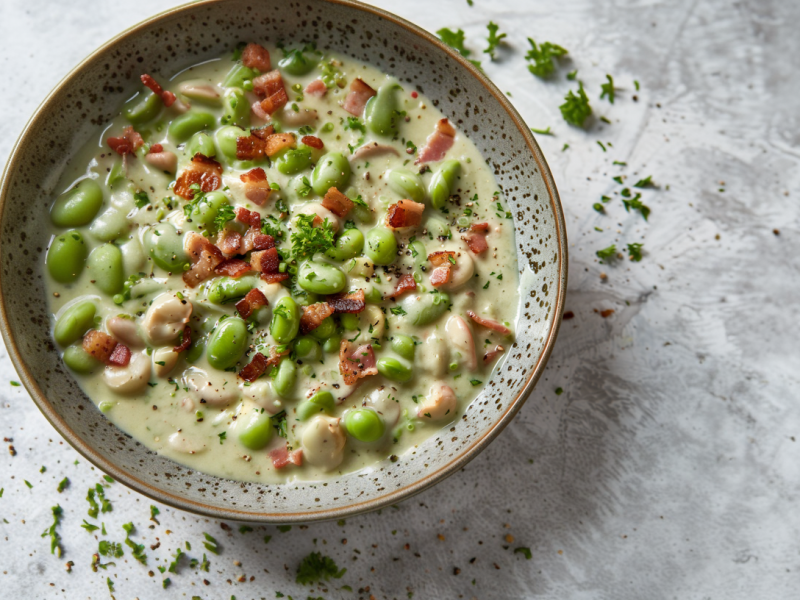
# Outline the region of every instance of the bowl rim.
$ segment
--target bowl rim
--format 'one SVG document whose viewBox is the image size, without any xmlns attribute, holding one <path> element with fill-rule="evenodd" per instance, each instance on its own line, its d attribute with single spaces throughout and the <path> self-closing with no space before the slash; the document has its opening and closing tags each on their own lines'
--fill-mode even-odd
<svg viewBox="0 0 800 600">
<path fill-rule="evenodd" d="M 98 453 L 62 420 L 40 388 L 22 357 L 9 326 L 5 298 L 0 287 L 0 330 L 11 360 L 25 388 L 43 415 L 62 437 L 89 462 L 121 483 L 149 498 L 175 508 L 212 518 L 265 523 L 308 523 L 352 516 L 376 510 L 409 498 L 425 490 L 461 469 L 484 449 L 511 421 L 525 402 L 541 376 L 552 352 L 561 324 L 567 288 L 568 254 L 566 230 L 562 205 L 551 171 L 532 133 L 507 97 L 477 68 L 460 54 L 423 28 L 386 10 L 355 0 L 318 0 L 380 17 L 427 41 L 459 63 L 498 101 L 522 135 L 544 181 L 555 218 L 556 239 L 559 259 L 558 287 L 553 309 L 553 320 L 541 353 L 522 388 L 497 421 L 480 437 L 444 466 L 407 485 L 377 497 L 338 508 L 292 513 L 257 512 L 233 508 L 218 508 L 165 491 L 129 473 Z M 24 126 L 11 151 L 0 181 L 0 227 L 9 190 L 9 176 L 19 160 L 21 151 L 32 131 L 32 125 L 55 99 L 59 91 L 81 72 L 85 66 L 132 35 L 177 14 L 193 12 L 196 8 L 225 2 L 229 0 L 195 0 L 160 12 L 122 31 L 93 51 L 66 74 L 54 87 L 37 107 Z"/>
</svg>

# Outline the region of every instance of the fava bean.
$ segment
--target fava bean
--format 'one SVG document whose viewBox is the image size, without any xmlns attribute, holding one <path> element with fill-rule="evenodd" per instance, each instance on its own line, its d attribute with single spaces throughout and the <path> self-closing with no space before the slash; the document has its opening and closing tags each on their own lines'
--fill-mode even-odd
<svg viewBox="0 0 800 600">
<path fill-rule="evenodd" d="M 403 307 L 406 311 L 408 319 L 412 325 L 426 325 L 431 323 L 437 319 L 445 312 L 450 303 L 450 297 L 445 293 L 439 291 L 432 293 L 425 293 L 417 295 L 409 295 L 403 303 Z"/>
<path fill-rule="evenodd" d="M 93 302 L 86 300 L 73 305 L 64 311 L 56 321 L 54 329 L 54 339 L 60 346 L 64 347 L 68 346 L 82 337 L 84 333 L 93 327 L 96 308 Z"/>
<path fill-rule="evenodd" d="M 398 134 L 397 121 L 399 115 L 395 95 L 395 91 L 398 86 L 394 83 L 386 83 L 379 88 L 376 95 L 369 99 L 366 106 L 365 113 L 365 121 L 368 128 L 376 134 L 393 137 Z"/>
<path fill-rule="evenodd" d="M 324 340 L 335 334 L 336 330 L 336 325 L 332 317 L 326 317 L 320 324 L 320 325 L 311 332 L 312 336 L 320 340 Z"/>
<path fill-rule="evenodd" d="M 388 183 L 390 189 L 405 199 L 410 199 L 420 203 L 424 202 L 425 196 L 425 191 L 420 177 L 414 173 L 405 169 L 392 169 L 388 175 Z"/>
<path fill-rule="evenodd" d="M 426 225 L 428 232 L 436 238 L 451 238 L 451 230 L 445 221 L 437 218 L 428 218 Z"/>
<path fill-rule="evenodd" d="M 317 392 L 307 400 L 301 403 L 296 410 L 296 416 L 299 421 L 304 421 L 320 413 L 325 413 L 329 414 L 333 411 L 335 404 L 335 400 L 331 392 L 325 390 Z"/>
<path fill-rule="evenodd" d="M 216 229 L 214 221 L 222 207 L 230 205 L 229 199 L 223 192 L 217 191 L 213 191 L 206 194 L 198 203 L 194 204 L 188 216 L 187 221 L 192 229 L 199 230 L 212 230 Z"/>
<path fill-rule="evenodd" d="M 305 336 L 294 339 L 294 350 L 298 360 L 319 361 L 322 356 L 322 350 L 319 343 L 311 337 Z"/>
<path fill-rule="evenodd" d="M 220 121 L 222 125 L 233 125 L 244 128 L 248 127 L 250 123 L 250 118 L 251 108 L 243 91 L 238 88 L 228 88 L 223 97 L 223 115 Z"/>
<path fill-rule="evenodd" d="M 365 301 L 368 303 L 377 304 L 383 301 L 383 295 L 377 287 L 369 285 L 365 289 Z"/>
<path fill-rule="evenodd" d="M 139 272 L 144 265 L 145 261 L 145 256 L 140 241 L 135 237 L 132 238 L 120 247 L 123 258 L 123 266 L 126 273 L 134 273 Z"/>
<path fill-rule="evenodd" d="M 237 137 L 247 137 L 248 133 L 239 127 L 233 126 L 227 126 L 221 128 L 216 131 L 215 136 L 216 144 L 219 151 L 224 157 L 230 161 L 235 161 L 237 158 Z"/>
<path fill-rule="evenodd" d="M 351 175 L 351 170 L 349 161 L 339 152 L 330 152 L 322 157 L 317 164 L 312 174 L 311 182 L 314 192 L 320 196 L 324 196 L 330 187 L 335 187 L 341 191 L 346 188 Z"/>
<path fill-rule="evenodd" d="M 197 337 L 194 333 L 192 336 L 192 342 L 184 356 L 186 361 L 191 364 L 196 362 L 202 355 L 207 342 L 206 336 Z"/>
<path fill-rule="evenodd" d="M 212 114 L 201 111 L 190 111 L 174 118 L 170 124 L 168 130 L 170 137 L 178 142 L 184 142 L 190 139 L 192 135 L 200 131 L 213 128 L 216 124 L 216 119 Z"/>
<path fill-rule="evenodd" d="M 210 302 L 214 304 L 221 305 L 239 300 L 255 287 L 258 279 L 252 275 L 247 275 L 239 278 L 225 277 L 214 280 L 208 288 L 207 293 L 207 297 Z"/>
<path fill-rule="evenodd" d="M 352 314 L 344 313 L 339 316 L 341 325 L 345 330 L 352 331 L 359 329 L 360 325 L 360 320 L 357 314 Z"/>
<path fill-rule="evenodd" d="M 184 150 L 184 155 L 190 159 L 198 153 L 202 154 L 207 157 L 212 157 L 216 156 L 216 148 L 212 137 L 208 134 L 202 131 L 194 134 L 186 143 Z"/>
<path fill-rule="evenodd" d="M 122 111 L 123 116 L 131 123 L 136 126 L 141 125 L 155 118 L 161 110 L 163 103 L 160 97 L 149 91 L 142 91 L 124 104 Z"/>
<path fill-rule="evenodd" d="M 437 209 L 443 208 L 449 199 L 455 186 L 455 182 L 460 172 L 461 168 L 460 162 L 456 160 L 446 160 L 434 174 L 430 182 L 429 190 L 432 206 Z"/>
<path fill-rule="evenodd" d="M 345 427 L 349 435 L 362 442 L 369 443 L 377 441 L 383 436 L 385 429 L 385 424 L 383 420 L 377 412 L 368 408 L 359 408 L 348 411 L 344 418 Z"/>
<path fill-rule="evenodd" d="M 397 249 L 397 242 L 394 233 L 389 229 L 382 227 L 375 227 L 368 232 L 366 236 L 365 254 L 376 264 L 381 265 L 388 265 L 395 261 Z"/>
<path fill-rule="evenodd" d="M 343 290 L 346 284 L 346 277 L 343 272 L 334 266 L 319 262 L 311 261 L 305 261 L 300 267 L 298 271 L 297 280 L 298 285 L 304 290 L 318 294 L 325 295 L 334 294 Z"/>
<path fill-rule="evenodd" d="M 95 371 L 99 367 L 103 364 L 84 350 L 81 344 L 76 344 L 66 348 L 62 357 L 65 364 L 73 371 L 82 374 L 89 374 Z"/>
<path fill-rule="evenodd" d="M 402 357 L 408 360 L 413 361 L 415 354 L 415 341 L 409 336 L 401 334 L 393 334 L 391 344 L 393 350 Z"/>
<path fill-rule="evenodd" d="M 409 381 L 412 376 L 412 369 L 405 365 L 400 361 L 394 358 L 389 357 L 385 357 L 377 360 L 377 368 L 380 374 L 393 381 L 401 383 Z"/>
<path fill-rule="evenodd" d="M 279 61 L 278 66 L 283 70 L 293 76 L 301 76 L 306 74 L 313 70 L 317 64 L 315 60 L 309 60 L 301 50 L 294 50 L 289 52 L 289 54 Z"/>
<path fill-rule="evenodd" d="M 103 202 L 103 194 L 99 185 L 94 180 L 86 178 L 82 180 L 75 186 L 58 197 L 52 206 L 50 214 L 53 224 L 59 227 L 76 227 L 85 225 L 91 222 L 97 214 Z"/>
<path fill-rule="evenodd" d="M 209 338 L 207 346 L 207 358 L 210 365 L 220 370 L 224 370 L 235 366 L 242 357 L 247 347 L 248 341 L 247 327 L 245 321 L 238 317 L 228 317 L 219 323 Z"/>
<path fill-rule="evenodd" d="M 93 237 L 104 242 L 109 242 L 121 236 L 128 231 L 129 223 L 126 213 L 114 207 L 110 207 L 95 219 L 90 226 L 89 230 Z"/>
<path fill-rule="evenodd" d="M 242 87 L 245 81 L 249 80 L 251 81 L 256 75 L 254 71 L 241 63 L 237 62 L 228 73 L 223 83 L 223 87 Z"/>
<path fill-rule="evenodd" d="M 188 264 L 188 257 L 184 249 L 182 236 L 178 234 L 174 226 L 169 223 L 160 223 L 145 231 L 143 237 L 144 246 L 147 254 L 157 266 L 169 272 L 181 273 Z"/>
<path fill-rule="evenodd" d="M 295 149 L 291 149 L 282 153 L 274 162 L 279 172 L 286 175 L 293 175 L 307 169 L 311 164 L 311 150 L 307 147 L 302 147 Z"/>
<path fill-rule="evenodd" d="M 341 339 L 337 334 L 326 339 L 323 344 L 323 351 L 326 353 L 338 353 L 339 351 Z"/>
<path fill-rule="evenodd" d="M 287 344 L 293 340 L 297 335 L 299 328 L 299 312 L 297 304 L 292 297 L 286 296 L 278 301 L 273 312 L 272 320 L 270 326 L 270 332 L 273 338 L 280 344 Z"/>
<path fill-rule="evenodd" d="M 254 412 L 244 429 L 239 432 L 238 437 L 241 444 L 246 448 L 252 450 L 260 450 L 266 446 L 272 438 L 273 432 L 272 422 L 269 414 L 264 412 Z"/>
<path fill-rule="evenodd" d="M 419 266 L 427 264 L 427 251 L 423 243 L 418 240 L 414 241 L 409 243 L 408 246 L 411 252 L 412 257 L 414 261 L 415 265 Z"/>
<path fill-rule="evenodd" d="M 341 234 L 336 242 L 336 246 L 328 251 L 327 255 L 335 260 L 344 261 L 351 259 L 357 256 L 362 252 L 364 245 L 364 237 L 360 230 L 356 229 L 348 229 Z"/>
<path fill-rule="evenodd" d="M 48 271 L 53 278 L 60 283 L 71 283 L 79 277 L 83 270 L 87 255 L 87 249 L 84 239 L 78 231 L 70 230 L 54 238 L 48 250 L 46 259 Z"/>
<path fill-rule="evenodd" d="M 105 244 L 94 249 L 89 256 L 87 263 L 87 267 L 92 281 L 100 290 L 109 295 L 114 295 L 122 290 L 124 282 L 124 271 L 122 254 L 118 247 L 112 244 Z"/>
<path fill-rule="evenodd" d="M 279 364 L 277 373 L 273 382 L 273 388 L 278 395 L 284 399 L 289 399 L 296 382 L 296 372 L 297 368 L 295 362 L 288 358 L 283 358 Z"/>
</svg>

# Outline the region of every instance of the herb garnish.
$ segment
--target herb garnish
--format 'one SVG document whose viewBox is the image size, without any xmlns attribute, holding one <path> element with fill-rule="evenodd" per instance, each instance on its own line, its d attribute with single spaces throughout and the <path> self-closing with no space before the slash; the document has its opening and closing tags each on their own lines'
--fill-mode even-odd
<svg viewBox="0 0 800 600">
<path fill-rule="evenodd" d="M 559 45 L 548 42 L 544 42 L 539 46 L 532 38 L 528 38 L 531 48 L 525 56 L 525 60 L 529 62 L 528 69 L 531 73 L 541 78 L 549 77 L 553 72 L 555 67 L 553 59 L 568 54 L 567 50 Z"/>
<path fill-rule="evenodd" d="M 582 127 L 585 121 L 592 113 L 588 98 L 584 90 L 582 82 L 579 82 L 578 94 L 576 95 L 571 89 L 565 98 L 565 102 L 559 107 L 563 117 L 568 123 L 578 127 Z"/>
<path fill-rule="evenodd" d="M 604 260 L 608 260 L 614 258 L 617 252 L 616 247 L 613 243 L 612 245 L 606 248 L 597 251 L 596 254 L 600 259 Z"/>
<path fill-rule="evenodd" d="M 298 567 L 297 571 L 296 582 L 304 585 L 328 580 L 332 577 L 337 580 L 342 577 L 347 569 L 344 568 L 339 570 L 335 562 L 330 557 L 324 556 L 318 552 L 313 552 L 303 559 Z"/>
<path fill-rule="evenodd" d="M 606 76 L 607 79 L 607 83 L 602 84 L 601 87 L 602 92 L 599 99 L 601 99 L 607 96 L 610 103 L 614 105 L 615 95 L 614 84 L 612 76 L 608 73 Z"/>
<path fill-rule="evenodd" d="M 291 234 L 292 250 L 293 255 L 296 259 L 300 259 L 313 256 L 317 252 L 323 253 L 334 247 L 334 232 L 331 224 L 326 218 L 320 227 L 314 227 L 313 222 L 316 215 L 304 215 L 302 214 L 297 216 L 296 223 L 296 230 Z"/>
<path fill-rule="evenodd" d="M 488 45 L 486 49 L 482 52 L 489 54 L 491 60 L 495 60 L 495 54 L 496 50 L 503 42 L 502 40 L 508 36 L 504 33 L 497 35 L 500 26 L 490 21 L 487 26 L 489 34 L 487 39 Z"/>
<path fill-rule="evenodd" d="M 442 28 L 436 32 L 437 36 L 446 44 L 456 50 L 460 54 L 471 62 L 476 67 L 480 68 L 480 62 L 475 60 L 468 59 L 471 53 L 472 52 L 464 47 L 465 36 L 463 30 L 459 29 L 455 32 L 447 28 Z"/>
<path fill-rule="evenodd" d="M 641 250 L 644 244 L 640 243 L 630 243 L 626 245 L 630 256 L 630 260 L 637 262 L 642 261 L 642 255 Z"/>
<path fill-rule="evenodd" d="M 59 504 L 51 508 L 53 519 L 53 524 L 42 533 L 41 537 L 45 537 L 49 536 L 51 541 L 50 546 L 51 554 L 56 554 L 59 558 L 62 554 L 62 550 L 60 543 L 61 538 L 56 529 L 60 522 L 63 511 Z"/>
</svg>

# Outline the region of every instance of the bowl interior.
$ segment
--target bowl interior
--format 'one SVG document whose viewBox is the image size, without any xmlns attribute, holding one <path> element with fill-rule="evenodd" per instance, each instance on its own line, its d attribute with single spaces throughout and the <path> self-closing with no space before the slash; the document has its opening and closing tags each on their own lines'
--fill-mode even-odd
<svg viewBox="0 0 800 600">
<path fill-rule="evenodd" d="M 352 3 L 309 0 L 302 3 L 272 1 L 226 0 L 195 3 L 166 13 L 132 29 L 94 53 L 58 86 L 33 117 L 8 163 L 1 193 L 0 260 L 4 336 L 20 376 L 44 413 L 65 438 L 102 469 L 135 489 L 168 504 L 213 516 L 266 521 L 306 521 L 338 517 L 384 506 L 422 489 L 459 468 L 493 438 L 519 408 L 544 367 L 558 329 L 566 283 L 566 241 L 560 203 L 547 166 L 529 132 L 502 95 L 466 63 L 422 31 L 376 9 Z M 223 54 L 240 41 L 279 40 L 307 41 L 364 60 L 428 95 L 436 106 L 474 141 L 492 168 L 512 210 L 516 230 L 521 292 L 516 340 L 501 368 L 459 421 L 396 462 L 384 462 L 371 472 L 350 474 L 335 481 L 282 486 L 235 482 L 195 472 L 153 453 L 112 425 L 83 393 L 61 362 L 51 338 L 41 263 L 49 240 L 41 221 L 47 218 L 56 183 L 68 159 L 114 114 L 139 85 L 139 75 L 144 72 L 169 76 L 188 66 Z"/>
</svg>

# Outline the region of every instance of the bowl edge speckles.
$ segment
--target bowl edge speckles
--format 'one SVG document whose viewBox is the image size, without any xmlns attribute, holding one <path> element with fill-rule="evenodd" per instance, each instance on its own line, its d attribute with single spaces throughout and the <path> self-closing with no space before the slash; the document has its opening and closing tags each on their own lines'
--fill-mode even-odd
<svg viewBox="0 0 800 600">
<path fill-rule="evenodd" d="M 548 166 L 528 128 L 501 92 L 468 62 L 425 31 L 380 9 L 347 0 L 312 0 L 301 2 L 206 0 L 171 9 L 124 32 L 90 55 L 59 83 L 27 123 L 7 163 L 0 189 L 0 323 L 9 354 L 27 390 L 48 420 L 86 458 L 119 481 L 156 500 L 175 507 L 213 517 L 276 523 L 305 522 L 346 517 L 396 503 L 429 487 L 464 466 L 510 422 L 541 375 L 554 344 L 562 316 L 567 280 L 567 241 L 561 204 Z M 294 37 L 371 63 L 430 96 L 437 107 L 476 143 L 495 173 L 513 212 L 521 277 L 521 293 L 516 340 L 501 368 L 459 420 L 425 442 L 415 454 L 379 464 L 370 474 L 348 474 L 330 482 L 274 486 L 228 480 L 193 471 L 153 453 L 108 422 L 81 391 L 62 364 L 50 336 L 51 318 L 46 307 L 40 262 L 47 247 L 46 229 L 38 225 L 50 207 L 56 183 L 68 159 L 121 105 L 137 87 L 140 72 L 172 74 L 188 65 L 223 54 L 239 41 L 286 38 L 291 31 Z"/>
</svg>

